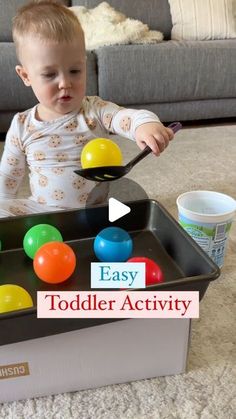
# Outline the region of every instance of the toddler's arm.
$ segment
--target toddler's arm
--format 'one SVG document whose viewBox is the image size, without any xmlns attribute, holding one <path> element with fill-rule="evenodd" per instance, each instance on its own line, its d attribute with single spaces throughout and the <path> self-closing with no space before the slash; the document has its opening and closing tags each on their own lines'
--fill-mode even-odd
<svg viewBox="0 0 236 419">
<path fill-rule="evenodd" d="M 110 102 L 103 101 L 99 98 L 94 98 L 94 107 L 103 126 L 109 133 L 117 134 L 130 139 L 135 140 L 140 149 L 144 149 L 147 144 L 150 147 L 155 155 L 159 155 L 168 145 L 169 141 L 174 137 L 173 131 L 163 125 L 155 114 L 149 111 L 145 110 L 126 109 Z"/>
<path fill-rule="evenodd" d="M 20 134 L 18 129 L 17 118 L 17 114 L 13 119 L 10 127 L 6 137 L 3 154 L 1 159 L 0 166 L 0 198 L 7 199 L 16 198 L 17 191 L 24 176 L 25 168 L 25 155 L 21 147 Z"/>
<path fill-rule="evenodd" d="M 174 136 L 174 132 L 169 128 L 165 127 L 162 123 L 158 123 L 152 122 L 154 123 L 145 123 L 141 125 L 137 128 L 135 132 L 135 136 L 137 144 L 142 150 L 148 145 L 156 156 L 159 156 L 161 152 L 165 150 L 168 145 L 170 140 L 172 140 Z"/>
</svg>

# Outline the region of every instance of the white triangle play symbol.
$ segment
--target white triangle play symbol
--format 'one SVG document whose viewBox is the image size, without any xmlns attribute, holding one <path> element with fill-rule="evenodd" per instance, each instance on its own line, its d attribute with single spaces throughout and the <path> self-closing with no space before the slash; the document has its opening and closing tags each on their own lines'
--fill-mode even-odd
<svg viewBox="0 0 236 419">
<path fill-rule="evenodd" d="M 127 214 L 131 211 L 130 207 L 129 207 L 121 202 L 114 198 L 109 198 L 109 221 L 112 222 L 113 222 Z"/>
</svg>

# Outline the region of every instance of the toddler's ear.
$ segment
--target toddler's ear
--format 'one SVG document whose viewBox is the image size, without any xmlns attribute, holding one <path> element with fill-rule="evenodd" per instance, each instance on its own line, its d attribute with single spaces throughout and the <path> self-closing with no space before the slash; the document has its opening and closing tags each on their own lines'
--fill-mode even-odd
<svg viewBox="0 0 236 419">
<path fill-rule="evenodd" d="M 30 79 L 29 81 L 28 73 L 24 67 L 20 65 L 17 65 L 15 68 L 16 72 L 18 75 L 22 80 L 26 86 L 31 86 Z"/>
</svg>

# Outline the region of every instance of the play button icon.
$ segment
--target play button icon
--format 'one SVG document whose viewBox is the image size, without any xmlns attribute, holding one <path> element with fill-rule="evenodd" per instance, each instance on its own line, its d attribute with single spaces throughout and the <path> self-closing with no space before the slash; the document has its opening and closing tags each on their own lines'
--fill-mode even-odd
<svg viewBox="0 0 236 419">
<path fill-rule="evenodd" d="M 130 226 L 136 223 L 136 220 L 143 216 L 139 214 L 138 206 L 136 210 L 135 202 L 141 200 L 145 200 L 149 198 L 146 191 L 136 182 L 128 178 L 124 177 L 115 181 L 98 183 L 91 191 L 86 201 L 86 210 L 83 214 L 84 220 L 84 225 L 88 225 L 91 230 L 91 234 L 97 234 L 101 229 L 111 225 L 116 225 L 127 230 L 128 230 Z M 137 233 L 133 231 L 133 234 L 139 234 L 138 230 Z M 96 211 L 94 211 L 94 207 L 96 207 Z"/>
<path fill-rule="evenodd" d="M 119 219 L 127 214 L 131 211 L 130 207 L 124 204 L 118 200 L 114 198 L 109 198 L 108 205 L 108 217 L 110 222 L 113 222 Z"/>
</svg>

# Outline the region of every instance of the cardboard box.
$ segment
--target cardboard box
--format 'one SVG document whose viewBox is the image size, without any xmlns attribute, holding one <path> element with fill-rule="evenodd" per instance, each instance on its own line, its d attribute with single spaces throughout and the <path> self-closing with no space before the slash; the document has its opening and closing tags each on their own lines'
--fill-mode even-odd
<svg viewBox="0 0 236 419">
<path fill-rule="evenodd" d="M 0 402 L 4 402 L 85 389 L 154 377 L 182 373 L 186 370 L 188 350 L 190 342 L 190 319 L 129 319 L 45 337 L 0 346 Z"/>
</svg>

